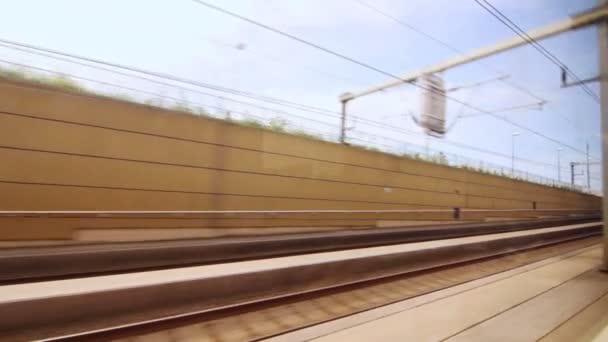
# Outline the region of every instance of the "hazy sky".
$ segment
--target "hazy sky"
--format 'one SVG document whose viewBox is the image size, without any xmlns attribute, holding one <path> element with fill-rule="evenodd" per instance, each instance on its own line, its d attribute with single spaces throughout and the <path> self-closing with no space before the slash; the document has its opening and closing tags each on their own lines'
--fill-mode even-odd
<svg viewBox="0 0 608 342">
<path fill-rule="evenodd" d="M 81 55 L 176 75 L 199 81 L 332 110 L 339 111 L 338 94 L 368 87 L 386 80 L 387 76 L 369 70 L 217 12 L 188 0 L 106 0 L 102 1 L 54 0 L 5 1 L 0 28 L 0 38 L 38 45 Z M 356 0 L 208 0 L 212 3 L 321 45 L 394 74 L 406 73 L 449 58 L 457 53 L 371 10 Z M 545 164 L 535 164 L 516 159 L 515 168 L 557 179 L 557 144 L 532 133 L 489 116 L 455 119 L 459 113 L 467 114 L 475 111 L 448 100 L 448 125 L 454 124 L 445 139 L 426 139 L 407 114 L 419 112 L 420 90 L 404 84 L 397 88 L 353 101 L 348 109 L 350 114 L 390 125 L 393 129 L 375 127 L 351 118 L 349 135 L 355 143 L 366 142 L 394 150 L 424 152 L 427 147 L 510 168 L 512 132 L 522 133 L 515 140 L 515 156 Z M 543 110 L 512 111 L 500 114 L 518 124 L 581 150 L 590 142 L 592 156 L 599 158 L 599 105 L 578 87 L 560 89 L 560 70 L 531 47 L 527 46 L 442 73 L 448 87 L 478 82 L 504 74 L 509 76 L 506 82 L 495 81 L 482 86 L 455 92 L 449 95 L 488 111 L 538 102 L 529 92 L 548 101 Z M 514 35 L 511 31 L 471 0 L 362 0 L 402 21 L 463 51 L 485 46 Z M 162 94 L 202 104 L 212 112 L 218 107 L 268 117 L 278 116 L 270 112 L 195 93 L 119 76 L 0 47 L 1 59 L 42 67 Z M 525 29 L 541 26 L 592 7 L 595 0 L 489 0 L 501 11 Z M 597 76 L 597 33 L 595 28 L 586 28 L 540 42 L 582 78 Z M 238 97 L 231 97 L 290 112 L 282 115 L 294 126 L 337 136 L 339 119 L 335 114 L 322 115 Z M 584 161 L 584 154 L 565 148 L 561 153 L 562 179 L 569 180 L 569 161 Z M 505 155 L 495 156 L 452 145 L 444 140 L 475 146 Z M 146 98 L 152 97 L 105 86 L 101 90 Z M 592 184 L 599 189 L 600 167 L 592 166 Z M 598 84 L 590 84 L 591 89 L 598 93 Z M 584 177 L 578 177 L 579 184 L 584 184 Z M 84 82 L 90 88 L 100 86 Z"/>
</svg>

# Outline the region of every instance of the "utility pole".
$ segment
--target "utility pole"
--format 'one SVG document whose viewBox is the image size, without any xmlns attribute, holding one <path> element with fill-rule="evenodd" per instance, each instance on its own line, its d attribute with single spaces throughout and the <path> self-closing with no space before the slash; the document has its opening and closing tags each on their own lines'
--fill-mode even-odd
<svg viewBox="0 0 608 342">
<path fill-rule="evenodd" d="M 562 180 L 561 177 L 561 152 L 563 149 L 564 148 L 559 148 L 557 149 L 558 157 L 558 180 L 560 184 Z"/>
<path fill-rule="evenodd" d="M 589 144 L 587 141 L 586 146 L 586 166 L 587 184 L 587 188 L 590 189 L 591 189 L 590 182 L 590 163 L 589 148 Z"/>
<path fill-rule="evenodd" d="M 348 100 L 342 100 L 341 103 L 341 114 L 340 143 L 345 144 L 346 140 L 346 109 Z"/>
<path fill-rule="evenodd" d="M 570 164 L 571 172 L 571 187 L 574 187 L 575 183 L 575 168 L 576 164 L 575 162 L 571 162 Z"/>
<path fill-rule="evenodd" d="M 598 30 L 599 71 L 600 89 L 601 130 L 602 158 L 603 165 L 602 170 L 603 198 L 602 209 L 604 222 L 603 229 L 604 254 L 603 261 L 603 269 L 608 271 L 608 224 L 605 223 L 608 218 L 608 167 L 605 166 L 608 161 L 608 127 L 608 38 L 608 21 L 605 19 L 599 23 Z M 608 4 L 608 0 L 599 0 L 598 5 L 602 6 Z"/>
<path fill-rule="evenodd" d="M 511 171 L 511 175 L 514 176 L 514 164 L 515 142 L 515 137 L 520 135 L 521 134 L 517 132 L 513 132 L 512 135 L 512 150 Z"/>
</svg>

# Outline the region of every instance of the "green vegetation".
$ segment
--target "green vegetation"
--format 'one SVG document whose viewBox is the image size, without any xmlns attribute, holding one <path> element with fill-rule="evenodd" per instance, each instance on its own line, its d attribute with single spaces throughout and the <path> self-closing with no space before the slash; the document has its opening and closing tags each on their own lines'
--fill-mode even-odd
<svg viewBox="0 0 608 342">
<path fill-rule="evenodd" d="M 20 81 L 25 81 L 45 85 L 77 92 L 87 92 L 84 86 L 81 85 L 67 76 L 60 74 L 47 75 L 45 74 L 29 72 L 24 69 L 16 68 L 10 68 L 0 67 L 0 76 L 11 80 Z"/>
<path fill-rule="evenodd" d="M 311 139 L 320 140 L 324 140 L 321 136 L 314 134 L 308 132 L 300 129 L 296 129 L 298 130 L 293 130 L 289 132 L 289 133 L 294 135 Z"/>
<path fill-rule="evenodd" d="M 195 114 L 195 110 L 184 103 L 176 103 L 169 107 L 169 109 L 176 111 L 188 113 L 193 114 Z"/>
<path fill-rule="evenodd" d="M 430 156 L 428 160 L 435 163 L 445 165 L 449 165 L 449 163 L 447 157 L 443 152 L 440 152 L 436 154 Z"/>
<path fill-rule="evenodd" d="M 285 119 L 278 117 L 274 117 L 269 121 L 268 126 L 269 129 L 276 132 L 287 132 L 288 121 Z"/>
<path fill-rule="evenodd" d="M 256 128 L 266 128 L 266 125 L 263 123 L 255 119 L 247 118 L 237 122 L 240 124 L 244 126 Z"/>
<path fill-rule="evenodd" d="M 138 102 L 133 97 L 127 94 L 117 93 L 110 95 L 110 97 L 121 100 L 129 102 Z"/>
</svg>

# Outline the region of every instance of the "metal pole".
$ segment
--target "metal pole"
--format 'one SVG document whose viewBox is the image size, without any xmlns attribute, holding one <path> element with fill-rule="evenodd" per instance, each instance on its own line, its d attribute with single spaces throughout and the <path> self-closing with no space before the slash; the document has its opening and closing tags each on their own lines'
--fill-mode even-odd
<svg viewBox="0 0 608 342">
<path fill-rule="evenodd" d="M 515 135 L 512 135 L 512 150 L 511 171 L 511 175 L 514 176 L 514 143 Z"/>
<path fill-rule="evenodd" d="M 345 144 L 346 140 L 346 109 L 348 100 L 342 100 L 341 103 L 342 107 L 341 112 L 341 119 L 340 138 L 340 143 Z"/>
<path fill-rule="evenodd" d="M 514 145 L 515 137 L 520 135 L 521 134 L 517 132 L 513 132 L 512 135 L 512 153 L 511 171 L 511 175 L 514 176 Z"/>
<path fill-rule="evenodd" d="M 586 165 L 587 183 L 587 188 L 590 189 L 591 189 L 590 182 L 590 166 L 589 147 L 589 143 L 586 143 Z"/>
<path fill-rule="evenodd" d="M 558 177 L 558 182 L 561 183 L 561 158 L 560 154 L 561 150 L 564 150 L 561 148 L 557 148 L 557 159 Z"/>
<path fill-rule="evenodd" d="M 571 173 L 571 186 L 573 189 L 575 182 L 575 163 L 573 162 L 570 163 Z"/>
<path fill-rule="evenodd" d="M 604 77 L 600 77 L 600 89 L 601 129 L 602 157 L 602 172 L 603 202 L 602 200 L 604 222 L 603 229 L 604 252 L 603 263 L 603 269 L 608 271 L 608 224 L 605 223 L 608 218 L 608 167 L 605 166 L 608 159 L 608 80 Z M 608 75 L 608 22 L 604 20 L 598 25 L 598 40 L 599 62 L 599 75 Z M 598 0 L 599 5 L 604 5 L 608 4 L 608 0 Z"/>
</svg>

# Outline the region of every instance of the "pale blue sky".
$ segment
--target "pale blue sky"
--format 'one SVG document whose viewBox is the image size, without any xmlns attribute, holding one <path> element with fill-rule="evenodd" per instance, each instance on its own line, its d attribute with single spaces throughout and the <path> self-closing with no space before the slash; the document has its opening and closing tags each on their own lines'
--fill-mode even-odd
<svg viewBox="0 0 608 342">
<path fill-rule="evenodd" d="M 53 0 L 5 1 L 0 26 L 1 38 L 37 45 L 215 84 L 339 111 L 338 94 L 367 87 L 386 80 L 386 76 L 371 71 L 201 6 L 189 0 L 107 0 L 103 1 Z M 453 56 L 454 52 L 372 11 L 354 0 L 234 0 L 228 1 L 208 0 L 213 3 L 329 48 L 394 74 L 406 73 Z M 523 86 L 549 102 L 542 111 L 518 111 L 504 114 L 509 119 L 582 150 L 589 141 L 592 156 L 599 157 L 599 105 L 578 88 L 560 89 L 559 69 L 528 46 L 445 72 L 444 77 L 449 87 L 494 78 L 497 70 L 509 75 L 508 82 Z M 471 0 L 364 0 L 374 6 L 464 52 L 510 37 L 513 33 Z M 366 125 L 350 119 L 351 137 L 403 151 L 423 151 L 426 140 L 406 113 L 419 111 L 419 89 L 405 85 L 394 89 L 356 100 L 350 106 L 349 113 L 416 132 L 407 134 Z M 516 156 L 548 164 L 542 165 L 516 160 L 516 168 L 552 178 L 557 178 L 557 144 L 488 116 L 460 119 L 445 138 L 511 156 L 511 133 L 522 133 L 516 139 Z M 270 117 L 274 114 L 216 99 L 27 54 L 0 47 L 1 59 L 34 65 L 181 98 L 200 103 Z M 592 7 L 595 0 L 490 0 L 496 7 L 525 29 L 540 26 Z M 542 41 L 543 45 L 583 78 L 597 76 L 596 28 L 588 28 Z M 506 83 L 494 82 L 482 87 L 455 92 L 451 96 L 488 110 L 532 103 L 534 98 Z M 511 168 L 511 159 L 456 147 L 431 138 L 428 147 Z M 289 109 L 294 114 L 330 123 L 326 126 L 286 115 L 292 125 L 337 135 L 338 118 Z M 562 154 L 562 179 L 569 179 L 568 162 L 584 160 L 584 155 L 566 148 Z M 448 123 L 452 122 L 458 113 L 472 111 L 448 100 Z M 600 168 L 592 168 L 593 187 L 599 189 Z M 126 92 L 101 86 L 105 92 Z M 598 92 L 597 84 L 590 84 L 591 89 Z M 257 102 L 261 105 L 278 108 L 278 106 Z M 578 177 L 579 184 L 584 184 L 584 177 Z"/>
</svg>

